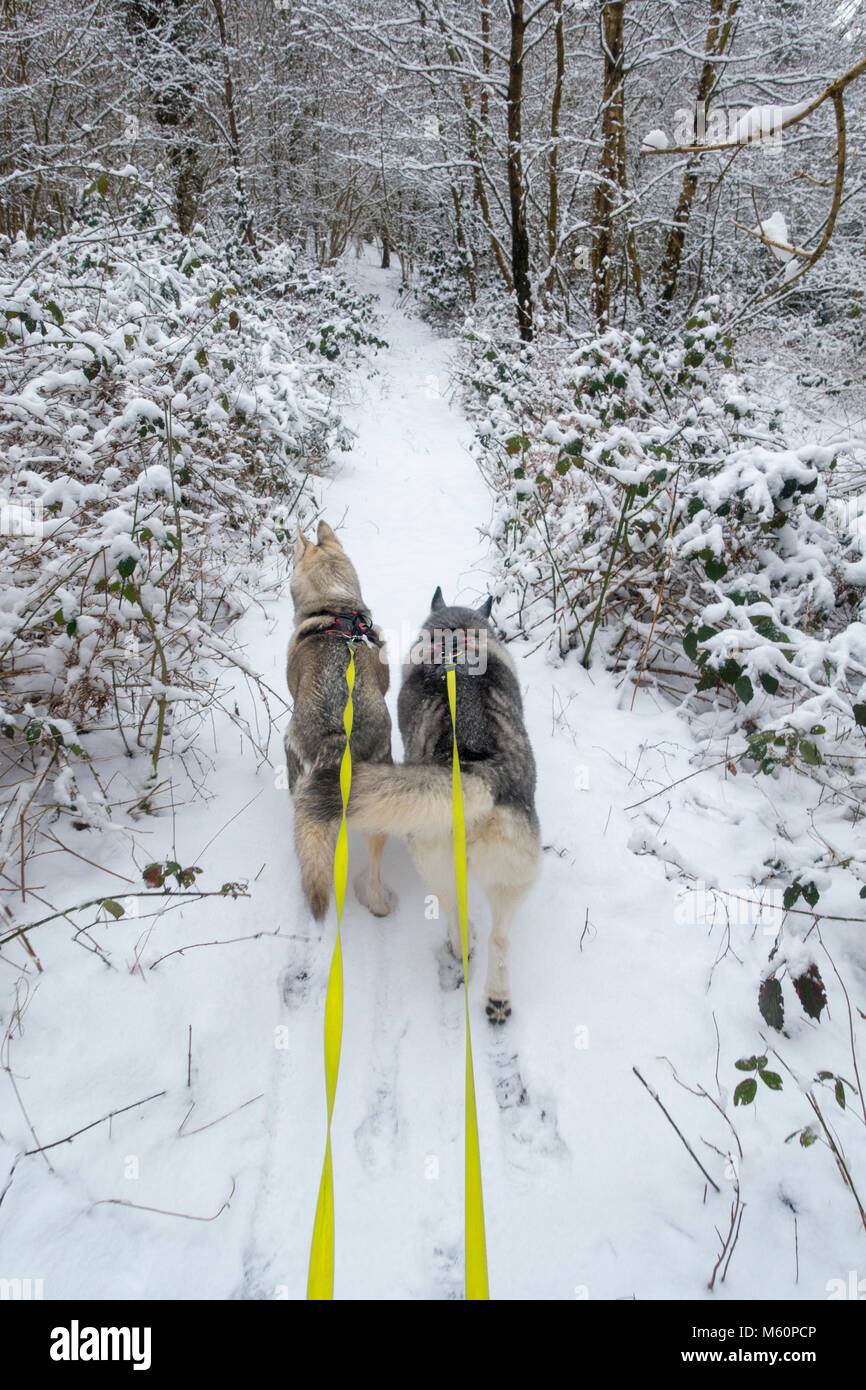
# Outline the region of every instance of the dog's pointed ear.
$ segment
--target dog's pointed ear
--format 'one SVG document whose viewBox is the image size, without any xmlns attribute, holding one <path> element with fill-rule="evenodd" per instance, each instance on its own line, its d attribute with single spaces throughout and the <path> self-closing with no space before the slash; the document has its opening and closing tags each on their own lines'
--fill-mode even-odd
<svg viewBox="0 0 866 1390">
<path fill-rule="evenodd" d="M 333 529 L 323 519 L 318 523 L 317 536 L 317 541 L 319 546 L 329 543 L 335 544 L 341 548 L 340 543 Z"/>
<path fill-rule="evenodd" d="M 431 607 L 431 611 L 436 612 L 446 607 L 446 605 L 442 593 L 441 587 L 437 587 L 432 599 Z"/>
<path fill-rule="evenodd" d="M 489 620 L 492 609 L 493 601 L 492 596 L 488 596 L 486 602 L 476 610 L 477 615 L 485 621 Z"/>
<path fill-rule="evenodd" d="M 299 523 L 297 523 L 297 531 L 295 543 L 294 556 L 296 563 L 300 561 L 304 555 L 310 543 L 304 534 Z"/>
</svg>

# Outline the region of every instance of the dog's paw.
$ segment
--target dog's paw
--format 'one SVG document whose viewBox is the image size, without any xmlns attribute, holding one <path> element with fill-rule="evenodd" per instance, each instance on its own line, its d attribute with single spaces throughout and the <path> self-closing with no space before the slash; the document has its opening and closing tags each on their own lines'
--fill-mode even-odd
<svg viewBox="0 0 866 1390">
<path fill-rule="evenodd" d="M 381 891 L 377 893 L 371 893 L 368 887 L 366 872 L 361 870 L 356 876 L 353 882 L 355 895 L 360 903 L 366 907 L 375 917 L 386 917 L 393 911 L 397 904 L 396 894 L 384 884 L 379 885 Z"/>
<path fill-rule="evenodd" d="M 488 998 L 486 1005 L 486 1013 L 490 1022 L 495 1025 L 503 1025 L 510 1016 L 512 1011 L 510 1000 L 506 999 L 498 999 Z"/>
</svg>

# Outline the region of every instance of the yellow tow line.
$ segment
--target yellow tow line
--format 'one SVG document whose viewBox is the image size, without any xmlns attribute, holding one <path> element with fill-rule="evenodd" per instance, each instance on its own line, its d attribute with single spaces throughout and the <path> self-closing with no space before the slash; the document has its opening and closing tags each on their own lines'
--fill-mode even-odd
<svg viewBox="0 0 866 1390">
<path fill-rule="evenodd" d="M 350 739 L 353 719 L 352 692 L 355 680 L 354 654 L 350 645 L 347 675 L 348 696 L 343 719 L 347 739 L 340 770 L 342 814 L 334 858 L 334 883 L 337 913 L 337 933 L 328 981 L 325 1006 L 324 1044 L 327 1109 L 327 1138 L 312 1239 L 308 1278 L 307 1300 L 332 1300 L 334 1279 L 334 1220 L 331 1127 L 340 1058 L 343 1014 L 343 982 L 340 928 L 345 897 L 348 867 L 346 812 L 351 783 Z"/>
<path fill-rule="evenodd" d="M 458 909 L 462 948 L 466 1036 L 465 1117 L 465 1295 L 467 1300 L 489 1300 L 481 1170 L 470 1030 L 468 988 L 468 927 L 465 823 L 459 760 L 456 737 L 456 675 L 453 667 L 447 670 L 446 679 L 453 734 L 452 773 L 454 851 Z"/>
<path fill-rule="evenodd" d="M 352 692 L 355 678 L 354 658 L 351 647 L 347 672 L 348 698 L 344 713 L 346 744 L 340 771 L 342 814 L 334 861 L 334 881 L 337 910 L 337 932 L 326 994 L 324 1040 L 327 1111 L 327 1138 L 311 1247 L 307 1294 L 308 1300 L 333 1300 L 334 1271 L 334 1224 L 331 1128 L 341 1049 L 343 1006 L 342 956 L 340 930 L 345 896 L 348 865 L 346 813 L 351 783 L 350 739 L 353 716 Z M 446 674 L 453 738 L 452 788 L 455 871 L 463 963 L 466 1034 L 465 1121 L 465 1295 L 467 1300 L 489 1299 L 481 1171 L 468 1004 L 468 932 L 465 824 L 460 769 L 456 738 L 456 678 L 453 666 Z"/>
</svg>

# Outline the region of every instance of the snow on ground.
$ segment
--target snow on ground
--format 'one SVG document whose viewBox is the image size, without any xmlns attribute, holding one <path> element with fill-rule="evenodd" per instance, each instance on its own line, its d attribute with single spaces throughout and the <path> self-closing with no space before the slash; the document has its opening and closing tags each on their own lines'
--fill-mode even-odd
<svg viewBox="0 0 866 1390">
<path fill-rule="evenodd" d="M 754 1000 L 776 927 L 755 918 L 728 925 L 683 894 L 666 857 L 718 887 L 744 891 L 796 808 L 780 788 L 717 768 L 664 793 L 663 788 L 695 771 L 697 747 L 679 716 L 642 691 L 632 713 L 626 685 L 514 645 L 538 767 L 545 870 L 512 935 L 513 1020 L 494 1031 L 482 1014 L 487 909 L 469 900 L 480 933 L 470 981 L 491 1297 L 513 1299 L 826 1298 L 828 1281 L 863 1266 L 863 1227 L 827 1146 L 783 1140 L 815 1119 L 801 1088 L 822 1066 L 851 1075 L 844 1002 L 827 965 L 833 1022 L 812 1023 L 789 1006 L 787 1035 L 766 1035 Z M 320 1030 L 335 911 L 321 940 L 301 896 L 276 729 L 263 767 L 233 725 L 216 718 L 205 792 L 135 826 L 135 839 L 63 832 L 80 859 L 59 853 L 38 860 L 43 896 L 66 905 L 132 889 L 149 859 L 201 865 L 200 888 L 249 879 L 249 898 L 204 900 L 155 919 L 112 921 L 75 941 L 73 925 L 54 921 L 32 933 L 43 971 L 23 978 L 24 950 L 3 950 L 0 979 L 7 1073 L 0 1077 L 0 1277 L 43 1278 L 45 1298 L 302 1298 L 326 1127 Z M 425 919 L 425 893 L 400 842 L 388 843 L 383 870 L 400 903 L 390 919 L 374 920 L 349 894 L 344 921 L 345 1023 L 334 1127 L 337 1298 L 438 1299 L 462 1297 L 463 998 L 439 972 L 444 923 Z M 382 296 L 383 334 L 391 344 L 360 374 L 349 418 L 358 442 L 334 476 L 317 484 L 324 516 L 339 528 L 376 620 L 390 631 L 395 752 L 399 658 L 439 583 L 449 600 L 481 599 L 492 564 L 478 533 L 491 515 L 488 493 L 467 452 L 471 429 L 449 394 L 449 344 L 399 307 L 395 276 L 360 262 L 354 273 Z M 249 664 L 280 692 L 292 611 L 288 591 L 252 605 L 239 630 Z M 735 1060 L 765 1051 L 784 1081 L 781 1094 L 762 1087 L 755 1104 L 734 1110 Z M 843 1113 L 825 1088 L 825 1106 L 855 1173 L 866 1166 L 857 1100 Z M 725 1281 L 707 1292 L 738 1184 L 745 1209 Z M 852 932 L 842 924 L 833 936 L 861 1004 L 866 981 Z M 654 1089 L 720 1191 L 712 1188 L 632 1068 Z M 152 1096 L 156 1097 L 41 1154 L 15 1157 Z M 238 680 L 238 707 L 254 718 L 251 691 Z M 350 875 L 363 863 L 361 842 L 353 843 Z"/>
</svg>

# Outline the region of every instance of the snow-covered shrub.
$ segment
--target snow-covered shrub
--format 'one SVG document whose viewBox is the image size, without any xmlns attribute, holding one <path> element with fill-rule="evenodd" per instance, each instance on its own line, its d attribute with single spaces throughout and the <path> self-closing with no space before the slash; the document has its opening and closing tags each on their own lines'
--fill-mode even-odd
<svg viewBox="0 0 866 1390">
<path fill-rule="evenodd" d="M 61 240 L 39 247 L 18 239 L 0 258 L 0 433 L 5 467 L 0 485 L 4 559 L 0 579 L 0 753 L 5 789 L 0 861 L 27 850 L 46 811 L 70 816 L 77 825 L 106 824 L 110 806 L 90 759 L 127 751 L 143 763 L 137 793 L 126 784 L 125 804 L 147 808 L 167 749 L 189 747 L 226 662 L 237 661 L 227 626 L 246 606 L 259 560 L 269 550 L 279 551 L 308 482 L 308 466 L 322 467 L 347 436 L 332 402 L 339 360 L 373 338 L 369 306 L 334 276 L 313 276 L 286 254 L 245 270 L 208 243 L 202 232 L 187 239 L 140 207 L 124 223 L 91 217 Z"/>
<path fill-rule="evenodd" d="M 464 377 L 477 403 L 476 452 L 496 495 L 492 536 L 501 553 L 499 622 L 507 634 L 524 633 L 559 654 L 603 661 L 641 683 L 653 682 L 679 700 L 703 729 L 712 758 L 733 752 L 754 774 L 799 773 L 821 781 L 821 795 L 863 799 L 866 710 L 866 560 L 861 537 L 835 522 L 827 502 L 837 456 L 830 447 L 789 443 L 779 411 L 764 410 L 747 374 L 735 371 L 733 342 L 719 327 L 716 300 L 701 304 L 680 335 L 661 341 L 615 329 L 560 345 L 558 358 L 548 342 L 515 352 L 476 332 L 469 336 Z M 866 884 L 866 853 L 853 842 L 844 851 L 822 847 L 767 865 L 767 877 L 785 885 L 787 907 L 800 900 L 813 907 L 835 868 Z M 785 965 L 782 951 L 772 969 Z"/>
<path fill-rule="evenodd" d="M 468 286 L 465 263 L 461 255 L 443 238 L 432 240 L 418 266 L 417 275 L 417 293 L 426 313 L 433 319 L 449 320 L 458 310 L 465 308 L 468 301 Z"/>
<path fill-rule="evenodd" d="M 866 628 L 860 620 L 866 562 L 827 521 L 828 481 L 836 460 L 832 449 L 811 445 L 787 448 L 777 415 L 762 427 L 733 370 L 732 343 L 719 335 L 713 300 L 694 315 L 681 339 L 665 344 L 615 330 L 578 344 L 561 368 L 547 376 L 541 402 L 531 362 L 509 359 L 492 343 L 474 343 L 471 381 L 486 393 L 486 415 L 477 426 L 478 453 L 498 493 L 494 536 L 503 554 L 502 590 L 519 603 L 513 621 L 565 651 L 575 648 L 586 661 L 594 649 L 643 678 L 661 663 L 683 675 L 693 672 L 696 691 L 720 691 L 748 720 L 764 720 L 797 692 L 801 728 L 831 713 L 854 719 L 866 694 Z"/>
</svg>

